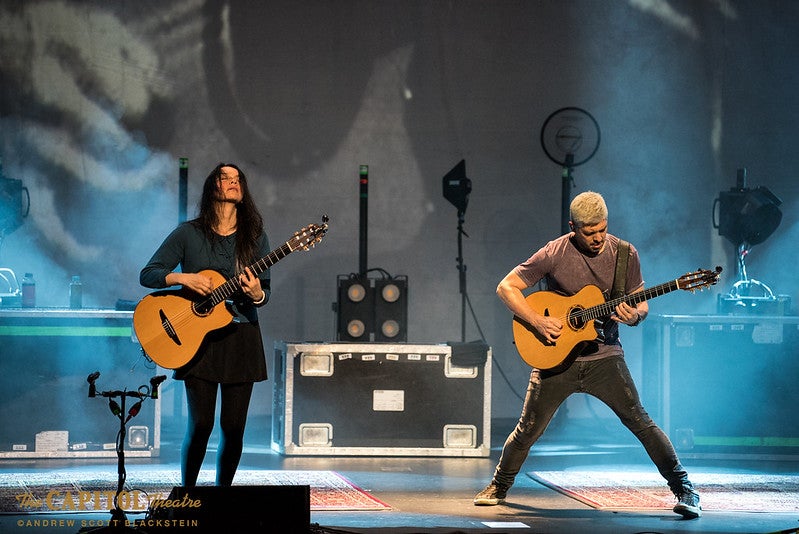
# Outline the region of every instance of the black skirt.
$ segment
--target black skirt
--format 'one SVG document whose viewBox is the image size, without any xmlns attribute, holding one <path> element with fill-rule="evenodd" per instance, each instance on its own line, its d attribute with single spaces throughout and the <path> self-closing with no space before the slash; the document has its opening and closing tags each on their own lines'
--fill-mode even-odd
<svg viewBox="0 0 799 534">
<path fill-rule="evenodd" d="M 217 383 L 259 382 L 267 379 L 267 371 L 265 355 L 259 324 L 246 322 L 240 323 L 234 322 L 224 328 L 208 333 L 194 358 L 186 365 L 175 370 L 173 378 L 179 380 L 189 377 L 193 377 Z"/>
</svg>

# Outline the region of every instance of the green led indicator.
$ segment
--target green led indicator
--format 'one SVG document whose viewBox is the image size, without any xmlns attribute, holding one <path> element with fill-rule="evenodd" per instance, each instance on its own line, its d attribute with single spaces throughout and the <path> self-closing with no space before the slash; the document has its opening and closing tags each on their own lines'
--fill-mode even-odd
<svg viewBox="0 0 799 534">
<path fill-rule="evenodd" d="M 368 165 L 360 165 L 360 175 L 368 175 Z"/>
</svg>

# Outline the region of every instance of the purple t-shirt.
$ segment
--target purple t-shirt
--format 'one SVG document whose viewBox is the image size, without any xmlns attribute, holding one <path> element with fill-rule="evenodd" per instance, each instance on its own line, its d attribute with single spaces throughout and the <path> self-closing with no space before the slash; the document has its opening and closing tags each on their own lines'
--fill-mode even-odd
<svg viewBox="0 0 799 534">
<path fill-rule="evenodd" d="M 610 234 L 606 235 L 606 245 L 600 254 L 594 257 L 583 254 L 570 239 L 571 234 L 566 234 L 548 243 L 515 268 L 514 272 L 530 287 L 534 286 L 542 280 L 546 283 L 546 289 L 566 296 L 572 296 L 588 285 L 595 285 L 602 291 L 606 299 L 610 296 L 613 285 L 620 238 Z M 596 321 L 599 335 L 595 343 L 589 343 L 577 359 L 582 360 L 592 360 L 614 355 L 624 355 L 618 336 L 618 323 L 608 318 Z M 643 287 L 639 256 L 636 249 L 630 244 L 630 255 L 628 260 L 625 295 Z"/>
</svg>

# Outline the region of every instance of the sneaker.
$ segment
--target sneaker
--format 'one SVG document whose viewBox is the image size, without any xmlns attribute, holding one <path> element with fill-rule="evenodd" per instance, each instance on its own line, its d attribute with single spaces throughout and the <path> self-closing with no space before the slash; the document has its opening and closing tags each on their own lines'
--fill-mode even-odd
<svg viewBox="0 0 799 534">
<path fill-rule="evenodd" d="M 501 486 L 492 481 L 488 486 L 475 496 L 473 501 L 474 505 L 486 505 L 490 506 L 497 505 L 504 502 L 508 488 L 504 486 Z"/>
<path fill-rule="evenodd" d="M 694 490 L 685 489 L 676 495 L 678 502 L 673 509 L 674 512 L 681 515 L 686 519 L 693 519 L 701 516 L 701 509 L 699 496 Z"/>
</svg>

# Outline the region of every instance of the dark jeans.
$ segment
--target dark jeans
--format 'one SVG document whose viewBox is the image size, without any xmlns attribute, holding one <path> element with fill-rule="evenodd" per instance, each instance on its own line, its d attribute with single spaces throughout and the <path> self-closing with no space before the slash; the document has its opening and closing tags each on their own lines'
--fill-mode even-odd
<svg viewBox="0 0 799 534">
<path fill-rule="evenodd" d="M 587 393 L 599 399 L 609 406 L 622 422 L 640 441 L 662 476 L 666 479 L 670 488 L 675 494 L 691 486 L 686 473 L 679 461 L 672 444 L 666 435 L 654 422 L 641 405 L 638 393 L 623 356 L 615 356 L 593 361 L 576 361 L 564 371 L 556 372 L 533 369 L 520 419 L 506 441 L 494 475 L 494 482 L 500 485 L 511 487 L 529 453 L 531 447 L 543 433 L 560 405 L 573 393 Z"/>
<path fill-rule="evenodd" d="M 206 452 L 208 442 L 214 426 L 217 392 L 221 388 L 221 412 L 220 416 L 221 438 L 217 456 L 216 486 L 231 486 L 242 453 L 244 432 L 249 404 L 253 387 L 253 383 L 219 384 L 192 377 L 184 379 L 188 406 L 188 425 L 182 449 L 182 485 L 187 486 L 195 486 Z"/>
</svg>

